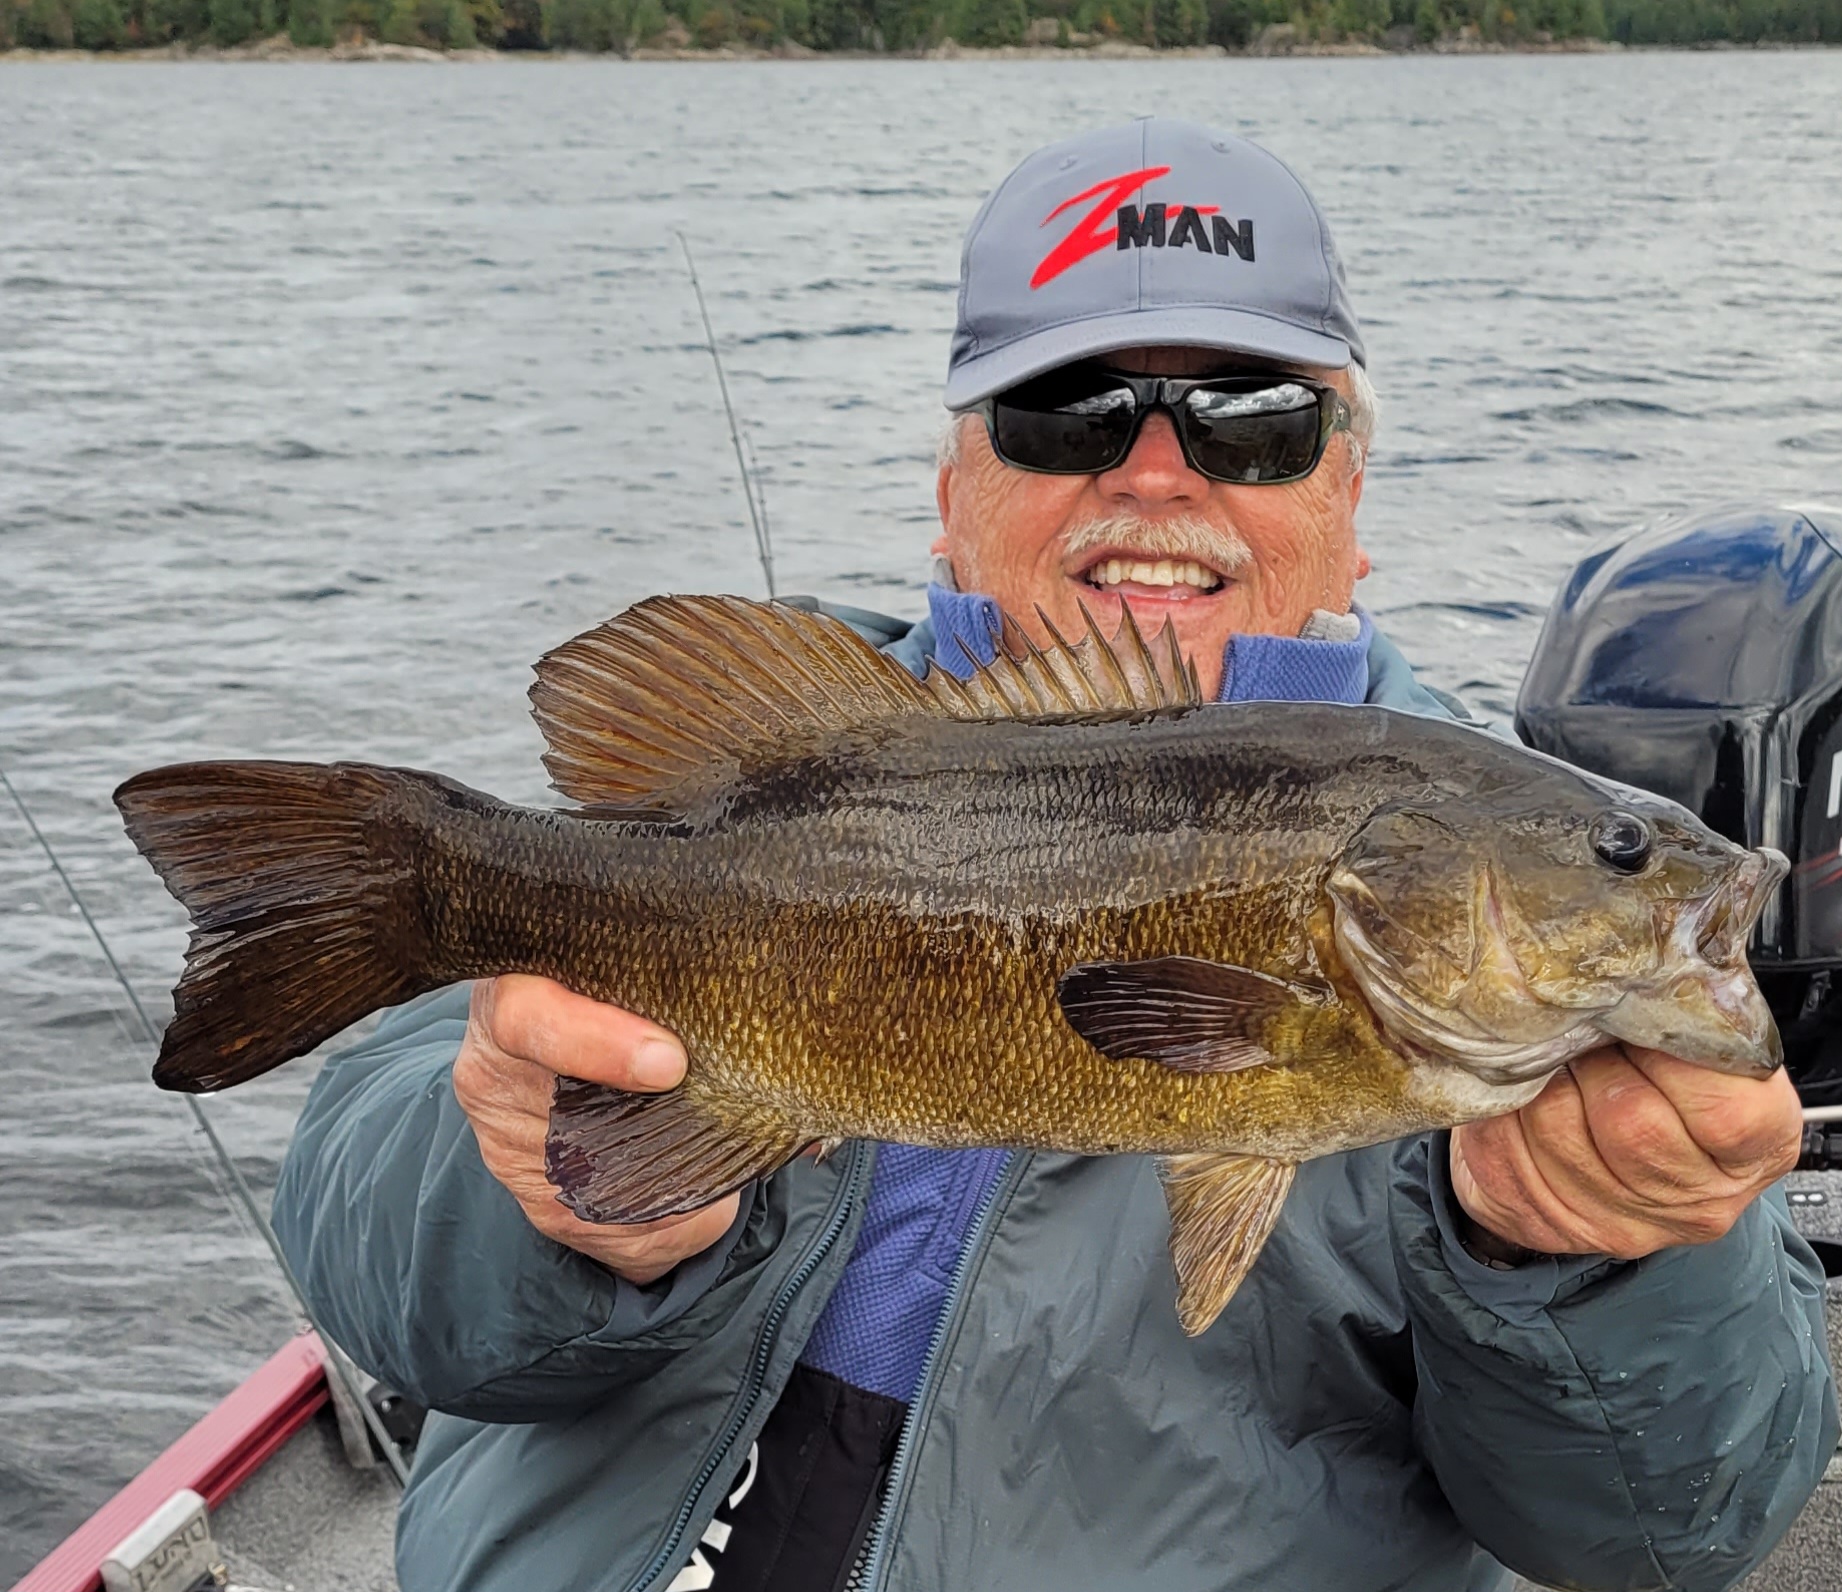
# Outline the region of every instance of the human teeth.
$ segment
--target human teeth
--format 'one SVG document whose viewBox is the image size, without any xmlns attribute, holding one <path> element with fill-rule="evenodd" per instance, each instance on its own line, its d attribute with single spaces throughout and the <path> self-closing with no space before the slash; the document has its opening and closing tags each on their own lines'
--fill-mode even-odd
<svg viewBox="0 0 1842 1592">
<path fill-rule="evenodd" d="M 1100 587 L 1116 586 L 1128 581 L 1141 585 L 1164 587 L 1183 585 L 1205 591 L 1215 590 L 1221 583 L 1219 577 L 1196 561 L 1163 559 L 1155 561 L 1109 558 L 1093 566 L 1088 573 L 1087 580 Z"/>
</svg>

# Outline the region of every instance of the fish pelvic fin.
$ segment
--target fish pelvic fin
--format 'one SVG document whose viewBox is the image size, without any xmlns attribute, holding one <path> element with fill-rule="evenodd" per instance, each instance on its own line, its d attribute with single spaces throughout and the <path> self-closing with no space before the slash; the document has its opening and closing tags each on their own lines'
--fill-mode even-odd
<svg viewBox="0 0 1842 1592">
<path fill-rule="evenodd" d="M 544 762 L 557 791 L 585 805 L 640 810 L 750 764 L 785 758 L 843 732 L 919 716 L 983 719 L 1077 715 L 1108 716 L 1190 706 L 1200 701 L 1194 669 L 1183 662 L 1170 626 L 1147 644 L 1127 612 L 1120 634 L 1108 642 L 1089 613 L 1085 638 L 1069 643 L 1042 617 L 1051 641 L 1040 647 L 1008 616 L 1000 627 L 996 658 L 963 682 L 934 663 L 923 681 L 833 617 L 781 602 L 763 603 L 732 596 L 650 597 L 548 653 L 538 664 L 529 698 L 547 746 Z"/>
<path fill-rule="evenodd" d="M 1070 1027 L 1110 1059 L 1144 1059 L 1184 1072 L 1228 1072 L 1275 1062 L 1276 1056 L 1261 1042 L 1268 1029 L 1327 1004 L 1334 997 L 1328 987 L 1304 984 L 1233 965 L 1184 956 L 1076 964 L 1057 980 L 1057 1000 Z"/>
<path fill-rule="evenodd" d="M 813 1141 L 811 1135 L 770 1117 L 727 1119 L 681 1088 L 657 1094 L 630 1093 L 579 1080 L 559 1078 L 553 1101 L 545 1150 L 546 1172 L 562 1203 L 582 1220 L 599 1223 L 640 1223 L 700 1209 L 750 1181 L 776 1172 Z"/>
<path fill-rule="evenodd" d="M 131 839 L 191 915 L 194 927 L 153 1078 L 161 1088 L 197 1093 L 236 1085 L 307 1052 L 360 1018 L 448 982 L 433 969 L 417 877 L 413 819 L 435 789 L 460 790 L 436 776 L 389 768 L 273 762 L 210 762 L 167 766 L 136 775 L 113 793 Z"/>
<path fill-rule="evenodd" d="M 1276 1223 L 1297 1170 L 1295 1163 L 1258 1157 L 1202 1153 L 1163 1157 L 1160 1169 L 1170 1217 L 1170 1250 L 1178 1281 L 1178 1316 L 1185 1334 L 1196 1337 L 1214 1323 L 1253 1266 Z"/>
</svg>

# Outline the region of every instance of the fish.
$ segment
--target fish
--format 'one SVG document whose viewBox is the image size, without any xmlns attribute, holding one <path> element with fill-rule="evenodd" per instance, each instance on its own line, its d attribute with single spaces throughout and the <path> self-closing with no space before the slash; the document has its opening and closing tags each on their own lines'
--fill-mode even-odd
<svg viewBox="0 0 1842 1592">
<path fill-rule="evenodd" d="M 544 656 L 530 693 L 551 780 L 572 808 L 517 807 L 433 773 L 353 763 L 205 762 L 145 771 L 114 793 L 128 831 L 195 925 L 153 1079 L 171 1090 L 221 1090 L 305 1053 L 372 1011 L 455 982 L 509 973 L 541 974 L 674 1029 L 689 1056 L 683 1083 L 656 1095 L 559 1078 L 546 1143 L 546 1171 L 562 1203 L 589 1222 L 640 1223 L 700 1207 L 811 1150 L 857 1140 L 1159 1156 L 1181 1324 L 1192 1335 L 1213 1323 L 1259 1255 L 1301 1161 L 1518 1109 L 1572 1059 L 1613 1039 L 1656 1048 L 1738 1075 L 1765 1076 L 1781 1063 L 1778 1034 L 1744 955 L 1750 928 L 1788 870 L 1781 854 L 1731 843 L 1677 804 L 1589 774 L 1468 725 L 1364 705 L 1205 702 L 1169 628 L 1148 642 L 1127 615 L 1118 634 L 1034 640 L 1006 617 L 990 664 L 918 678 L 834 619 L 799 606 L 714 595 L 650 598 Z"/>
</svg>

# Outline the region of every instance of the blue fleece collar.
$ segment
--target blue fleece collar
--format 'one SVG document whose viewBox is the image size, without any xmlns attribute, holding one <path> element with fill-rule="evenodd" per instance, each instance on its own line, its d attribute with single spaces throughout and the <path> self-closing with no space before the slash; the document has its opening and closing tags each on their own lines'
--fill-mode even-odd
<svg viewBox="0 0 1842 1592">
<path fill-rule="evenodd" d="M 1220 701 L 1313 701 L 1358 704 L 1366 699 L 1369 683 L 1368 655 L 1375 627 L 1365 610 L 1352 607 L 1361 624 L 1357 636 L 1347 642 L 1250 634 L 1232 635 L 1225 647 Z M 976 664 L 988 664 L 994 659 L 1001 616 L 998 604 L 987 596 L 950 590 L 936 582 L 928 587 L 929 608 L 935 639 L 935 656 L 943 667 L 960 679 L 970 677 Z"/>
</svg>

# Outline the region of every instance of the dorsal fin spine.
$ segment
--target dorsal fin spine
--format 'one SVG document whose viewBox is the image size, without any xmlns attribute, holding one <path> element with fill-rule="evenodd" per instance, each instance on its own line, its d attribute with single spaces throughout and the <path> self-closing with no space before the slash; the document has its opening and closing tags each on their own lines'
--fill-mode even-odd
<svg viewBox="0 0 1842 1592">
<path fill-rule="evenodd" d="M 1093 651 L 1122 695 L 1130 694 L 1130 682 L 1116 655 L 1106 643 L 1093 612 L 1083 603 L 1080 608 L 1088 629 L 1088 638 Z M 1122 607 L 1130 623 L 1130 607 L 1122 603 Z"/>
<path fill-rule="evenodd" d="M 742 762 L 773 759 L 827 744 L 843 730 L 936 713 L 963 720 L 1139 712 L 1197 703 L 1195 668 L 1185 666 L 1168 624 L 1155 652 L 1125 609 L 1118 639 L 1110 644 L 1084 604 L 1085 640 L 1071 645 L 1044 616 L 1042 644 L 1008 618 L 999 627 L 997 656 L 962 681 L 936 660 L 920 680 L 836 619 L 801 609 L 731 597 L 650 598 L 605 625 L 567 642 L 540 661 L 531 699 L 549 748 L 545 762 L 559 791 L 589 806 L 688 813 Z"/>
</svg>

